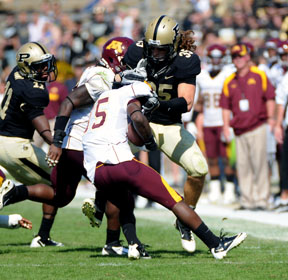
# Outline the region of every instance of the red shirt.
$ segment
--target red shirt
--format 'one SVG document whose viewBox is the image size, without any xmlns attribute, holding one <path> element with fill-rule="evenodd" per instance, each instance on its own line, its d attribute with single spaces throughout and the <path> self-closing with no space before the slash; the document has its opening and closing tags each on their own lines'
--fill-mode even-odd
<svg viewBox="0 0 288 280">
<path fill-rule="evenodd" d="M 235 72 L 227 78 L 224 83 L 220 100 L 220 107 L 231 110 L 233 114 L 233 117 L 229 125 L 233 127 L 235 135 L 240 135 L 257 127 L 266 122 L 267 116 L 266 101 L 275 99 L 275 92 L 274 88 L 269 81 L 264 71 L 262 71 L 253 65 L 244 77 L 239 77 Z M 247 99 L 249 103 L 249 109 L 246 111 L 241 110 L 239 103 L 241 99 Z"/>
<path fill-rule="evenodd" d="M 57 81 L 55 81 L 50 83 L 46 86 L 49 92 L 49 104 L 44 110 L 45 116 L 46 116 L 48 120 L 53 119 L 57 116 L 60 106 L 60 105 L 64 99 L 65 99 L 68 94 L 68 89 L 66 85 Z"/>
</svg>

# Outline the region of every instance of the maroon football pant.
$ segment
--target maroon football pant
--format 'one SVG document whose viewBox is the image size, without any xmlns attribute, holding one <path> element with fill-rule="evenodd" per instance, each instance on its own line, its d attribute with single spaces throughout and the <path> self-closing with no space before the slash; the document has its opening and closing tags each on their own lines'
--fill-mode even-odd
<svg viewBox="0 0 288 280">
<path fill-rule="evenodd" d="M 52 204 L 58 207 L 63 207 L 67 205 L 72 201 L 75 196 L 77 188 L 82 176 L 86 176 L 86 171 L 83 165 L 84 156 L 82 151 L 63 149 L 59 162 L 53 169 L 51 175 L 51 180 L 55 195 L 54 200 Z M 134 198 L 130 192 L 126 193 L 122 192 L 121 195 L 121 201 L 126 207 L 120 213 L 119 217 L 121 224 L 130 223 L 135 223 L 135 218 L 133 213 L 134 207 Z M 105 210 L 106 201 L 109 200 L 108 195 L 109 194 L 104 191 L 96 198 L 103 207 L 103 213 Z"/>
<path fill-rule="evenodd" d="M 206 154 L 208 158 L 216 158 L 220 157 L 227 158 L 227 144 L 222 141 L 221 140 L 221 135 L 222 127 L 204 127 L 203 129 L 204 135 L 204 139 Z"/>
<path fill-rule="evenodd" d="M 61 156 L 57 165 L 53 169 L 51 174 L 51 178 L 52 186 L 55 191 L 54 205 L 59 207 L 63 207 L 67 205 L 72 201 L 75 196 L 77 188 L 82 176 L 86 176 L 86 171 L 83 165 L 83 161 L 84 157 L 82 151 L 63 149 Z"/>
<path fill-rule="evenodd" d="M 123 201 L 123 199 L 126 195 L 128 191 L 140 195 L 156 202 L 171 210 L 175 204 L 183 199 L 174 189 L 170 187 L 160 174 L 150 167 L 135 159 L 114 165 L 104 164 L 98 164 L 96 168 L 94 183 L 97 189 L 105 191 L 109 197 L 110 201 L 122 210 L 123 208 L 127 207 Z"/>
</svg>

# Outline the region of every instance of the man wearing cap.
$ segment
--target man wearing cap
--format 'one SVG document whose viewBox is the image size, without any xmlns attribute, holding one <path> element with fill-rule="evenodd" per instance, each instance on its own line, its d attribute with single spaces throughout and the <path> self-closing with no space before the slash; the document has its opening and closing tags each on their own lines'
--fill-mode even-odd
<svg viewBox="0 0 288 280">
<path fill-rule="evenodd" d="M 262 210 L 268 208 L 268 201 L 270 194 L 270 189 L 268 177 L 268 169 L 266 149 L 266 122 L 270 125 L 271 131 L 274 125 L 275 92 L 264 71 L 259 70 L 256 66 L 251 66 L 250 62 L 251 58 L 248 50 L 245 44 L 235 44 L 231 50 L 232 60 L 237 70 L 225 80 L 220 100 L 220 106 L 222 107 L 223 121 L 223 134 L 227 141 L 230 139 L 230 132 L 229 127 L 233 128 L 236 138 L 237 168 L 238 177 L 241 195 L 240 198 L 240 209 L 245 209 Z"/>
</svg>

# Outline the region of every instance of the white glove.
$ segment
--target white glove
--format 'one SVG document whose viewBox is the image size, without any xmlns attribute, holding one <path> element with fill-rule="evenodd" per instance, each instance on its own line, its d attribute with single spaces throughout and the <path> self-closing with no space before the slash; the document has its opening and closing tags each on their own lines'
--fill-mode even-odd
<svg viewBox="0 0 288 280">
<path fill-rule="evenodd" d="M 147 60 L 145 59 L 141 59 L 138 63 L 136 68 L 134 69 L 135 71 L 143 76 L 146 81 L 147 78 L 147 71 L 146 73 Z"/>
<path fill-rule="evenodd" d="M 138 63 L 136 68 L 131 70 L 126 70 L 120 73 L 121 80 L 121 84 L 127 85 L 135 82 L 138 81 L 144 82 L 147 78 L 146 65 L 147 63 L 145 59 L 141 59 Z"/>
<path fill-rule="evenodd" d="M 20 227 L 19 221 L 22 220 L 22 216 L 18 214 L 11 214 L 10 216 L 9 214 L 8 227 L 11 228 L 16 228 Z"/>
</svg>

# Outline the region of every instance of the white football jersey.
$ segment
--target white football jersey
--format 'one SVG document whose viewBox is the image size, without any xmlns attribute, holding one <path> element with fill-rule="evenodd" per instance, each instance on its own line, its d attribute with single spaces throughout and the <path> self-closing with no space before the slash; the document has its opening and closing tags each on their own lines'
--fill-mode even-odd
<svg viewBox="0 0 288 280">
<path fill-rule="evenodd" d="M 63 148 L 71 149 L 81 151 L 83 150 L 82 143 L 82 138 L 87 125 L 89 119 L 89 115 L 93 106 L 93 104 L 85 106 L 73 110 L 71 114 L 70 119 L 66 128 L 66 136 L 64 139 L 62 147 Z M 99 66 L 94 67 L 88 67 L 83 73 L 77 86 L 85 85 L 89 94 L 94 101 L 98 99 L 102 92 L 106 91 L 111 89 L 114 78 L 114 73 L 112 70 Z"/>
<path fill-rule="evenodd" d="M 275 63 L 270 70 L 269 76 L 270 74 L 270 80 L 272 84 L 275 88 L 280 84 L 281 80 L 282 80 L 285 73 L 283 68 L 281 64 L 279 63 Z"/>
<path fill-rule="evenodd" d="M 144 96 L 153 96 L 150 88 L 147 84 L 140 82 L 136 82 L 136 83 L 117 89 L 104 92 L 94 105 L 90 115 L 88 127 L 83 137 L 84 159 L 84 167 L 86 168 L 89 179 L 93 182 L 94 181 L 95 169 L 97 162 L 100 162 L 110 164 L 118 164 L 118 163 L 131 160 L 134 156 L 131 151 L 128 141 L 127 132 L 128 132 L 127 109 L 128 102 L 137 97 Z"/>
<path fill-rule="evenodd" d="M 201 73 L 197 77 L 196 82 L 197 89 L 199 92 L 199 96 L 202 97 L 204 102 L 203 107 L 204 120 L 203 127 L 208 127 L 223 126 L 222 111 L 223 110 L 219 107 L 219 103 L 223 85 L 226 78 L 230 75 L 235 71 L 234 67 L 227 66 L 222 69 L 213 79 L 209 73 L 206 69 L 201 70 Z"/>
<path fill-rule="evenodd" d="M 287 108 L 288 100 L 288 72 L 287 72 L 280 83 L 277 87 L 275 92 L 276 94 L 276 104 L 280 104 L 283 105 L 284 109 L 286 108 L 285 112 L 284 123 L 286 128 L 288 125 L 288 112 Z"/>
</svg>

